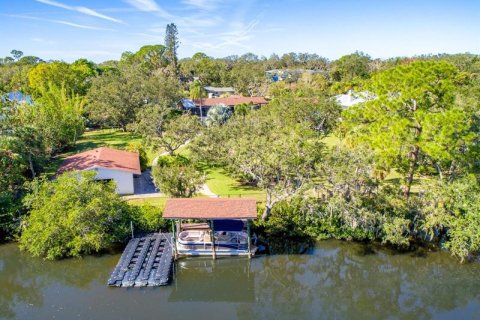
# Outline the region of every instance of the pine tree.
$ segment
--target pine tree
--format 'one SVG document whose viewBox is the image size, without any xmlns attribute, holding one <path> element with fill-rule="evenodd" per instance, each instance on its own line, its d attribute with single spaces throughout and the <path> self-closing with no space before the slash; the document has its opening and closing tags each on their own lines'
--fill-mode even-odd
<svg viewBox="0 0 480 320">
<path fill-rule="evenodd" d="M 177 51 L 179 44 L 177 26 L 173 23 L 171 23 L 166 26 L 165 45 L 166 48 L 165 53 L 165 57 L 169 64 L 169 68 L 175 76 L 178 74 L 178 66 Z"/>
</svg>

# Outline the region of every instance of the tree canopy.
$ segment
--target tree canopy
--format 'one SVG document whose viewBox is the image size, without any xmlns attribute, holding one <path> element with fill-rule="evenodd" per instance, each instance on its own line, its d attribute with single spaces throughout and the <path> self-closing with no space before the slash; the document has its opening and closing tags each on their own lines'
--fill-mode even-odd
<svg viewBox="0 0 480 320">
<path fill-rule="evenodd" d="M 470 117 L 466 112 L 454 105 L 454 83 L 457 72 L 454 66 L 445 62 L 420 61 L 390 69 L 375 75 L 369 85 L 370 90 L 375 93 L 376 98 L 361 105 L 353 107 L 343 113 L 344 121 L 342 125 L 345 129 L 347 138 L 356 144 L 366 143 L 376 154 L 379 166 L 389 170 L 395 168 L 405 175 L 404 194 L 409 197 L 414 175 L 420 170 L 429 166 L 435 168 L 441 176 L 456 174 L 458 159 L 466 155 L 471 149 L 475 136 L 471 129 Z"/>
<path fill-rule="evenodd" d="M 115 192 L 115 186 L 114 182 L 102 183 L 94 181 L 95 172 L 86 172 L 82 173 L 72 172 L 61 175 L 55 181 L 39 180 L 33 181 L 29 187 L 30 193 L 24 199 L 25 206 L 30 209 L 30 216 L 26 219 L 24 229 L 20 238 L 20 247 L 33 255 L 53 259 L 78 256 L 107 249 L 115 242 L 122 241 L 129 235 L 130 230 L 131 212 L 126 204 Z"/>
</svg>

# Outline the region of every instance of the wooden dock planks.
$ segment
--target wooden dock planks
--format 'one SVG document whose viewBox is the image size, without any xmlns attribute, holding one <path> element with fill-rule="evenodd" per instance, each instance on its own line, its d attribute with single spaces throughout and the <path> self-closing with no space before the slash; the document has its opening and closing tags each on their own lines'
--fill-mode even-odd
<svg viewBox="0 0 480 320">
<path fill-rule="evenodd" d="M 165 233 L 158 233 L 142 237 L 132 239 L 127 245 L 120 259 L 107 282 L 109 286 L 133 287 L 148 286 L 159 286 L 168 284 L 171 273 L 171 266 L 173 262 L 172 248 L 170 242 L 171 234 Z"/>
</svg>

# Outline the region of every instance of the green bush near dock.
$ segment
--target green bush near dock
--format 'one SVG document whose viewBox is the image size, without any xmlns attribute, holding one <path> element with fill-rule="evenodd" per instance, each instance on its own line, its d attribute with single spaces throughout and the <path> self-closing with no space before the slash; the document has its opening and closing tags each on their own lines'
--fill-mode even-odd
<svg viewBox="0 0 480 320">
<path fill-rule="evenodd" d="M 30 192 L 24 199 L 25 206 L 30 210 L 30 214 L 23 224 L 23 231 L 19 240 L 20 248 L 29 252 L 34 256 L 43 257 L 50 260 L 68 257 L 76 257 L 110 248 L 114 242 L 123 242 L 130 234 L 130 223 L 139 221 L 139 215 L 142 210 L 134 210 L 115 193 L 115 185 L 111 182 L 103 184 L 94 181 L 94 172 L 77 173 L 73 172 L 58 176 L 57 180 L 51 181 L 43 179 L 34 180 L 29 186 Z M 147 217 L 144 221 L 145 226 L 151 226 L 156 223 Z"/>
</svg>

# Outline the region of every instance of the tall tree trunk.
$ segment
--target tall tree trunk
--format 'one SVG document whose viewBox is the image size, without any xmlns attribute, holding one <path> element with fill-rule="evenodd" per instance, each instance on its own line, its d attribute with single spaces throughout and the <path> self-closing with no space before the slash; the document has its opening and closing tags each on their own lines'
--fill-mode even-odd
<svg viewBox="0 0 480 320">
<path fill-rule="evenodd" d="M 436 168 L 439 175 L 440 180 L 443 180 L 443 173 L 440 165 L 438 161 L 437 160 L 434 164 Z"/>
<path fill-rule="evenodd" d="M 36 174 L 36 173 L 34 169 L 32 158 L 31 154 L 29 154 L 28 157 L 29 166 L 32 176 L 32 178 L 35 178 Z"/>
<path fill-rule="evenodd" d="M 265 221 L 267 220 L 270 214 L 272 208 L 270 207 L 272 206 L 267 205 L 262 215 L 262 220 Z"/>
<path fill-rule="evenodd" d="M 414 149 L 411 154 L 411 159 L 407 176 L 406 180 L 406 184 L 404 188 L 404 197 L 409 198 L 411 190 L 411 186 L 413 182 L 414 175 L 417 165 L 419 153 L 419 147 L 415 145 Z"/>
<path fill-rule="evenodd" d="M 272 196 L 271 192 L 269 188 L 267 188 L 266 193 L 266 204 L 265 209 L 262 215 L 262 220 L 265 221 L 267 220 L 270 214 L 272 207 L 274 203 L 272 201 Z"/>
<path fill-rule="evenodd" d="M 415 145 L 410 155 L 410 161 L 408 173 L 406 179 L 406 184 L 404 188 L 404 196 L 408 199 L 410 195 L 411 191 L 411 186 L 413 182 L 414 176 L 418 161 L 420 149 L 418 145 Z M 423 130 L 421 126 L 418 122 L 414 128 L 415 132 L 415 137 L 418 138 Z M 413 100 L 411 110 L 414 114 L 417 110 L 417 101 Z"/>
</svg>

